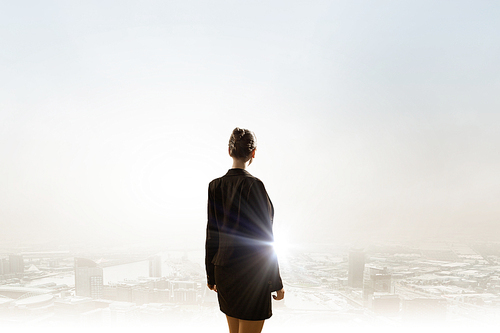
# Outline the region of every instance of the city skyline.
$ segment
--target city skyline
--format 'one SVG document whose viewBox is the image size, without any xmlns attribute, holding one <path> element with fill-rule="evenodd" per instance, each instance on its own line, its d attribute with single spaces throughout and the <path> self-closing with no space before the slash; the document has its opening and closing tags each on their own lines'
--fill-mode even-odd
<svg viewBox="0 0 500 333">
<path fill-rule="evenodd" d="M 286 300 L 274 303 L 274 316 L 266 324 L 271 331 L 280 327 L 299 332 L 304 328 L 366 327 L 396 331 L 422 325 L 431 330 L 474 327 L 492 327 L 498 323 L 500 300 L 500 243 L 482 243 L 442 242 L 434 244 L 408 245 L 380 244 L 363 250 L 340 246 L 334 249 L 304 249 L 292 251 L 280 257 L 280 266 L 287 295 Z M 25 269 L 0 273 L 0 323 L 13 327 L 31 322 L 40 327 L 84 325 L 100 330 L 114 326 L 152 325 L 156 327 L 181 327 L 188 331 L 207 326 L 214 330 L 224 319 L 219 312 L 215 293 L 207 288 L 202 251 L 160 250 L 151 246 L 136 249 L 84 248 L 50 250 L 33 246 L 22 253 L 10 248 L 8 262 L 23 260 Z M 156 261 L 165 268 L 157 277 L 151 277 L 151 263 Z M 359 276 L 361 270 L 361 284 L 353 283 Z"/>
</svg>

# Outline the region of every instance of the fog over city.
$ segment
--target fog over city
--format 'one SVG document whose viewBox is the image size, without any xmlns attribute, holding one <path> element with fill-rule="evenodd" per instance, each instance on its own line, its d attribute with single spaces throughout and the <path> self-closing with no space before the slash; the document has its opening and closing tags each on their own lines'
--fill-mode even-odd
<svg viewBox="0 0 500 333">
<path fill-rule="evenodd" d="M 375 244 L 424 244 L 452 239 L 469 242 L 499 242 L 500 224 L 500 3 L 487 1 L 243 1 L 4 1 L 0 18 L 0 254 L 49 243 L 64 250 L 84 244 L 86 256 L 99 264 L 100 248 L 113 245 L 127 250 L 146 243 L 160 250 L 198 251 L 204 249 L 208 182 L 225 174 L 232 164 L 226 147 L 232 130 L 237 126 L 255 131 L 258 142 L 256 157 L 248 171 L 263 181 L 275 208 L 274 231 L 277 242 L 295 250 L 300 262 L 300 246 L 328 249 L 336 247 L 366 249 Z M 162 252 L 163 265 L 177 265 L 176 256 Z M 469 251 L 454 251 L 463 263 Z M 347 284 L 339 274 L 339 280 L 329 286 Z M 144 252 L 144 261 L 153 254 Z M 195 254 L 191 261 L 202 262 Z"/>
</svg>

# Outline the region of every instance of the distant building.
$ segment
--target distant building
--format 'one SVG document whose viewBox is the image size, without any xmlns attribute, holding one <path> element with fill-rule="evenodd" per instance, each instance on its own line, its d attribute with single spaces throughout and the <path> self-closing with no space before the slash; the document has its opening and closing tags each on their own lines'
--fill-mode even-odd
<svg viewBox="0 0 500 333">
<path fill-rule="evenodd" d="M 103 298 L 107 300 L 117 300 L 118 292 L 118 290 L 116 286 L 106 285 L 103 288 Z"/>
<path fill-rule="evenodd" d="M 170 281 L 168 281 L 164 278 L 157 280 L 154 282 L 154 288 L 163 290 L 166 289 L 170 289 Z"/>
<path fill-rule="evenodd" d="M 15 314 L 19 316 L 18 318 L 31 319 L 42 318 L 45 316 L 53 314 L 54 310 L 54 295 L 48 293 L 46 294 L 32 295 L 26 298 L 21 297 L 13 301 L 10 305 L 11 309 L 13 308 Z"/>
<path fill-rule="evenodd" d="M 130 280 L 111 285 L 104 286 L 103 297 L 105 299 L 126 302 L 136 303 L 138 305 L 150 303 L 167 303 L 172 301 L 170 288 L 170 282 L 165 280 L 164 278 L 141 278 L 138 280 Z"/>
<path fill-rule="evenodd" d="M 192 289 L 178 289 L 174 290 L 174 300 L 172 300 L 176 303 L 193 304 L 197 303 L 197 294 L 196 290 Z"/>
<path fill-rule="evenodd" d="M 9 265 L 10 273 L 13 274 L 23 274 L 24 272 L 24 263 L 23 256 L 19 255 L 9 255 Z"/>
<path fill-rule="evenodd" d="M 363 293 L 365 300 L 367 296 L 372 295 L 376 292 L 384 292 L 389 293 L 393 292 L 391 281 L 391 275 L 388 273 L 386 268 L 382 268 L 373 266 L 367 266 L 364 271 L 363 282 Z"/>
<path fill-rule="evenodd" d="M 123 302 L 132 302 L 133 296 L 133 286 L 131 285 L 126 284 L 122 284 L 118 286 L 117 287 L 117 296 L 116 300 Z"/>
<path fill-rule="evenodd" d="M 75 258 L 75 285 L 76 295 L 80 296 L 96 298 L 103 298 L 103 269 L 97 265 L 94 261 L 88 259 L 80 258 Z"/>
<path fill-rule="evenodd" d="M 355 288 L 363 288 L 363 278 L 365 262 L 365 253 L 360 250 L 354 250 L 349 252 L 349 261 L 348 282 L 348 286 Z"/>
<path fill-rule="evenodd" d="M 9 262 L 7 258 L 0 258 L 0 275 L 5 275 L 10 274 Z"/>
<path fill-rule="evenodd" d="M 54 268 L 60 267 L 59 266 L 59 259 L 57 258 L 53 259 L 50 259 L 49 262 L 49 267 Z"/>
<path fill-rule="evenodd" d="M 158 290 L 158 302 L 162 303 L 171 302 L 170 290 Z"/>
<path fill-rule="evenodd" d="M 363 299 L 366 306 L 373 309 L 373 302 L 376 297 L 373 295 L 377 292 L 379 299 L 382 293 L 389 294 L 394 294 L 394 289 L 392 286 L 391 275 L 387 272 L 387 268 L 383 268 L 369 265 L 365 268 L 363 280 Z M 376 301 L 376 303 L 387 303 L 387 300 L 383 299 L 385 300 Z M 398 303 L 399 305 L 399 298 Z"/>
<path fill-rule="evenodd" d="M 161 256 L 154 256 L 149 259 L 149 277 L 161 277 L 162 275 L 162 269 L 161 260 Z"/>
<path fill-rule="evenodd" d="M 143 288 L 133 288 L 132 291 L 132 298 L 133 302 L 139 305 L 155 302 L 156 304 L 156 300 L 154 296 L 154 291 L 149 289 Z"/>
<path fill-rule="evenodd" d="M 173 300 L 176 303 L 195 304 L 197 301 L 197 283 L 193 281 L 171 281 L 171 286 L 172 290 Z"/>
</svg>

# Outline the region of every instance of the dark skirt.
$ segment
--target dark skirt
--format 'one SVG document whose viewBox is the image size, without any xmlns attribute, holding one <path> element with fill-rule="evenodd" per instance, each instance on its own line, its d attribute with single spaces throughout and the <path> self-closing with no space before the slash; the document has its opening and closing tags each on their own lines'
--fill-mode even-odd
<svg viewBox="0 0 500 333">
<path fill-rule="evenodd" d="M 222 266 L 215 266 L 215 279 L 220 310 L 228 316 L 244 320 L 264 320 L 270 318 L 272 315 L 270 286 L 268 281 L 265 267 L 239 263 L 238 265 Z"/>
</svg>

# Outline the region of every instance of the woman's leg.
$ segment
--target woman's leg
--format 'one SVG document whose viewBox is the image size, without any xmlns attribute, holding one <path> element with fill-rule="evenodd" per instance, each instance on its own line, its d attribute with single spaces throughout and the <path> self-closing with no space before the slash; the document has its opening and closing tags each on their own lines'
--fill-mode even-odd
<svg viewBox="0 0 500 333">
<path fill-rule="evenodd" d="M 232 333 L 239 333 L 239 319 L 232 317 L 226 315 L 227 320 L 229 328 L 229 332 Z"/>
<path fill-rule="evenodd" d="M 243 320 L 232 317 L 226 315 L 230 333 L 261 333 L 264 324 L 264 320 L 258 321 L 253 321 Z"/>
<path fill-rule="evenodd" d="M 264 320 L 257 321 L 239 320 L 239 329 L 238 333 L 260 333 L 262 330 L 264 324 Z"/>
</svg>

